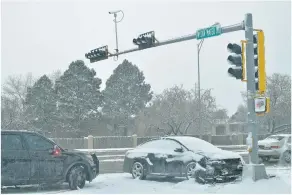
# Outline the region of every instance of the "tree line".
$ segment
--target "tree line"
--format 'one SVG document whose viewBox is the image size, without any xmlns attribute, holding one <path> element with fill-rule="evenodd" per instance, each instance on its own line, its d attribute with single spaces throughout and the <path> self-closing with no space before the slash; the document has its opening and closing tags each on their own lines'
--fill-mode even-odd
<svg viewBox="0 0 292 195">
<path fill-rule="evenodd" d="M 14 76 L 9 76 L 2 86 L 1 101 L 1 129 L 27 129 L 42 132 L 55 132 L 55 136 L 60 132 L 75 132 L 77 137 L 88 135 L 88 129 L 93 130 L 97 135 L 107 133 L 107 135 L 126 135 L 133 133 L 143 136 L 147 135 L 168 134 L 203 134 L 210 130 L 213 124 L 218 120 L 245 121 L 246 111 L 245 104 L 239 106 L 238 111 L 229 118 L 226 109 L 218 108 L 215 97 L 211 93 L 211 89 L 205 89 L 201 91 L 201 101 L 199 102 L 198 94 L 196 89 L 188 90 L 176 85 L 164 91 L 160 94 L 153 94 L 150 84 L 146 83 L 144 73 L 135 65 L 127 60 L 118 65 L 106 82 L 104 91 L 100 88 L 102 81 L 96 75 L 95 70 L 87 67 L 83 61 L 78 60 L 71 63 L 65 72 L 57 71 L 49 75 L 44 75 L 35 80 L 31 74 Z M 265 125 L 270 119 L 274 122 L 268 124 L 274 126 L 284 118 L 291 118 L 291 93 L 287 91 L 291 88 L 290 76 L 278 74 L 273 74 L 268 81 L 268 86 L 272 104 L 271 113 L 260 120 Z M 99 128 L 95 125 L 85 128 L 92 120 L 99 124 L 103 123 L 107 125 Z M 202 131 L 198 132 L 198 124 L 201 120 Z M 199 105 L 201 109 L 201 117 L 199 118 L 198 109 Z"/>
</svg>

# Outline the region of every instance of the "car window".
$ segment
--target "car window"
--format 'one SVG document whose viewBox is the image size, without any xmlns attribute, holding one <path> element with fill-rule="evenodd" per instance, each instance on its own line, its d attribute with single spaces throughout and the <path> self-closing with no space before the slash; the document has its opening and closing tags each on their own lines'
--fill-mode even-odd
<svg viewBox="0 0 292 195">
<path fill-rule="evenodd" d="M 285 137 L 283 136 L 281 136 L 273 135 L 266 138 L 267 139 L 272 139 L 280 141 L 281 140 Z"/>
<path fill-rule="evenodd" d="M 22 150 L 23 148 L 21 137 L 20 135 L 14 135 L 12 134 L 8 135 L 2 134 L 1 137 L 1 149 L 8 150 Z"/>
<path fill-rule="evenodd" d="M 42 136 L 34 135 L 27 134 L 25 135 L 24 136 L 27 142 L 28 146 L 30 150 L 41 151 L 46 151 L 53 148 L 54 146 L 54 144 L 53 144 L 47 140 L 41 137 Z"/>
<path fill-rule="evenodd" d="M 289 143 L 291 143 L 291 137 L 289 137 L 288 142 Z"/>
<path fill-rule="evenodd" d="M 178 143 L 174 141 L 170 140 L 153 140 L 155 141 L 150 141 L 144 144 L 139 146 L 139 148 L 151 148 L 164 149 L 168 149 L 173 150 L 177 148 L 181 148 L 182 146 Z"/>
</svg>

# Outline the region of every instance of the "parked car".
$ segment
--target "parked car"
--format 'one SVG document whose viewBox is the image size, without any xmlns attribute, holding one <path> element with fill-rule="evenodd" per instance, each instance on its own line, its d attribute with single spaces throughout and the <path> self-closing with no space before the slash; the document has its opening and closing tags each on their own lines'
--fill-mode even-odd
<svg viewBox="0 0 292 195">
<path fill-rule="evenodd" d="M 1 186 L 8 186 L 31 185 L 37 184 L 41 185 L 59 183 L 68 182 L 70 189 L 74 190 L 84 187 L 86 181 L 92 181 L 99 173 L 99 161 L 95 154 L 89 154 L 76 151 L 69 151 L 62 148 L 51 140 L 35 132 L 23 131 L 6 131 L 1 130 Z"/>
<path fill-rule="evenodd" d="M 269 161 L 272 158 L 276 159 L 280 159 L 282 157 L 285 162 L 290 163 L 291 161 L 291 134 L 275 134 L 277 135 L 273 135 L 269 136 L 263 140 L 258 141 L 259 152 L 258 150 L 259 157 L 265 161 Z"/>
<path fill-rule="evenodd" d="M 184 177 L 188 179 L 193 176 L 198 183 L 203 183 L 221 181 L 233 180 L 241 176 L 244 162 L 242 158 L 239 154 L 229 151 L 222 150 L 211 144 L 203 140 L 189 136 L 169 136 L 147 142 L 127 152 L 125 156 L 123 168 L 124 172 L 131 173 L 133 178 L 145 179 L 149 175 L 157 175 L 171 177 Z"/>
</svg>

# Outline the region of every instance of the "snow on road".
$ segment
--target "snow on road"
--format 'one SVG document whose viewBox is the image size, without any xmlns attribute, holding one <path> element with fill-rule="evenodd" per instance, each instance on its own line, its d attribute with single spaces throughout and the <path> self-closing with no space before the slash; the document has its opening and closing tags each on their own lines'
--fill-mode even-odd
<svg viewBox="0 0 292 195">
<path fill-rule="evenodd" d="M 176 179 L 172 180 L 167 180 L 164 178 L 156 178 L 145 180 L 136 180 L 132 179 L 131 175 L 126 173 L 118 174 L 104 174 L 100 175 L 91 183 L 87 183 L 84 189 L 73 191 L 48 192 L 48 193 L 73 194 L 134 194 L 167 194 L 207 194 L 211 193 L 230 194 L 291 194 L 291 169 L 287 168 L 267 168 L 268 174 L 275 174 L 276 177 L 265 180 L 254 182 L 249 178 L 244 178 L 243 180 L 232 183 L 228 183 L 212 185 L 202 185 L 195 183 L 193 179 L 189 180 L 180 180 Z"/>
</svg>

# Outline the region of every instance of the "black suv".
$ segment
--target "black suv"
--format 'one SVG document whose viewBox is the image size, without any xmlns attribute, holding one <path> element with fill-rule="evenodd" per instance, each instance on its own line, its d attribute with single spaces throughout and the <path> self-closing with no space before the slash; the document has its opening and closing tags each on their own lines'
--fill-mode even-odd
<svg viewBox="0 0 292 195">
<path fill-rule="evenodd" d="M 89 154 L 76 151 L 70 151 L 63 149 L 51 140 L 37 133 L 28 131 L 15 131 L 1 130 L 1 186 L 33 185 L 42 185 L 68 182 L 70 189 L 74 190 L 84 187 L 86 180 L 90 182 L 99 174 L 99 161 L 95 154 Z"/>
</svg>

